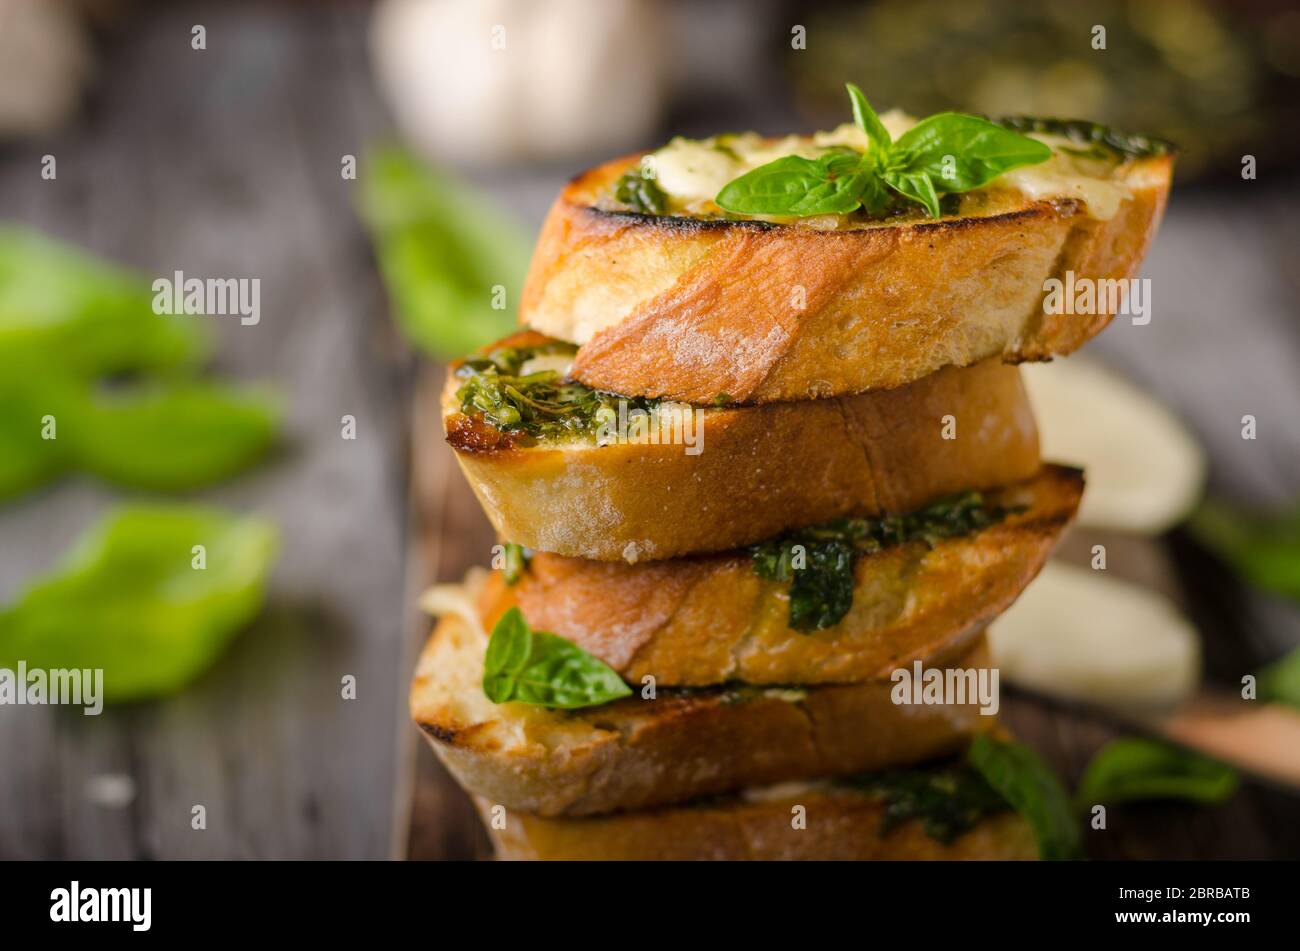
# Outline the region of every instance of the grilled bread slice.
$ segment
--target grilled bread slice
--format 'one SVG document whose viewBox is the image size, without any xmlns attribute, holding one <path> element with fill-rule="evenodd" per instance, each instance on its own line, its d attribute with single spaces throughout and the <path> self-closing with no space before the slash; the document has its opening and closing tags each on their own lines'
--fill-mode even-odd
<svg viewBox="0 0 1300 951">
<path fill-rule="evenodd" d="M 463 381 L 452 371 L 443 398 L 444 428 L 462 469 L 497 532 L 505 539 L 541 551 L 595 560 L 636 562 L 733 549 L 798 528 L 846 516 L 910 511 L 959 491 L 986 489 L 1026 479 L 1039 468 L 1038 441 L 1032 413 L 1016 369 L 991 361 L 966 369 L 948 368 L 899 389 L 836 399 L 699 410 L 700 451 L 692 455 L 683 444 L 616 441 L 602 446 L 589 439 L 520 440 L 487 424 L 481 414 L 465 414 L 456 395 Z"/>
<path fill-rule="evenodd" d="M 493 813 L 493 804 L 479 796 L 474 799 L 501 860 L 884 860 L 1034 860 L 1039 852 L 1029 824 L 1017 812 L 1005 811 L 984 817 L 973 827 L 947 843 L 927 833 L 919 820 L 911 819 L 886 830 L 883 803 L 849 787 L 821 784 L 798 788 L 799 784 L 787 784 L 730 797 L 650 810 L 583 818 L 547 818 L 520 812 Z M 792 812 L 802 805 L 807 826 L 793 828 Z"/>
<path fill-rule="evenodd" d="M 496 571 L 488 581 L 483 600 L 488 630 L 516 602 L 533 628 L 558 634 L 597 656 L 634 685 L 650 674 L 660 686 L 703 686 L 735 681 L 757 684 L 856 682 L 886 677 L 896 667 L 970 644 L 985 625 L 1003 612 L 1037 574 L 1079 505 L 1084 480 L 1078 470 L 1048 465 L 1032 481 L 987 494 L 986 501 L 1011 513 L 972 534 L 887 547 L 857 558 L 852 606 L 840 622 L 823 630 L 798 631 L 790 627 L 790 584 L 758 577 L 747 551 L 626 566 L 537 553 L 513 586 Z"/>
<path fill-rule="evenodd" d="M 454 615 L 442 618 L 419 659 L 410 697 L 411 715 L 446 767 L 465 789 L 507 809 L 544 815 L 589 815 L 680 802 L 748 787 L 916 763 L 957 752 L 977 733 L 995 727 L 995 717 L 981 714 L 977 699 L 963 704 L 931 705 L 892 703 L 890 681 L 807 688 L 764 688 L 742 685 L 700 690 L 657 689 L 655 700 L 635 696 L 589 709 L 564 712 L 519 703 L 493 704 L 481 688 L 487 636 L 474 620 Z M 933 660 L 969 669 L 988 663 L 982 639 L 963 656 Z"/>
<path fill-rule="evenodd" d="M 958 215 L 932 220 L 914 216 L 825 231 L 799 224 L 631 213 L 608 209 L 603 199 L 642 156 L 620 158 L 580 175 L 562 190 L 543 227 L 522 295 L 521 322 L 530 328 L 581 345 L 573 369 L 574 378 L 596 389 L 703 404 L 722 393 L 741 403 L 807 399 L 901 386 L 949 365 L 966 366 L 994 356 L 1012 363 L 1069 354 L 1107 326 L 1114 308 L 1105 301 L 1093 315 L 1044 312 L 1047 279 L 1123 280 L 1135 275 L 1162 217 L 1170 183 L 1172 155 L 1126 158 L 1106 175 L 1125 197 L 1112 209 L 1089 197 L 1089 181 L 1062 173 L 1058 196 L 1040 197 L 1006 187 L 967 196 Z"/>
</svg>

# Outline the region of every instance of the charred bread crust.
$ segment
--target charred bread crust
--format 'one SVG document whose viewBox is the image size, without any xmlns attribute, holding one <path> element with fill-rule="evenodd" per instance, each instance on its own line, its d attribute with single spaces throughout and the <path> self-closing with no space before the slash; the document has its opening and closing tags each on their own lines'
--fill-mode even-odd
<svg viewBox="0 0 1300 951">
<path fill-rule="evenodd" d="M 548 818 L 507 810 L 502 824 L 491 820 L 493 803 L 478 796 L 474 800 L 493 841 L 499 860 L 625 860 L 629 861 L 782 860 L 910 861 L 915 860 L 1035 860 L 1039 854 L 1031 828 L 1019 814 L 1009 811 L 989 816 L 947 845 L 928 835 L 917 820 L 909 820 L 882 834 L 883 804 L 851 789 L 823 786 L 755 800 L 740 796 L 643 811 L 583 818 Z M 794 806 L 804 806 L 807 827 L 793 829 L 791 819 Z"/>
<path fill-rule="evenodd" d="M 784 689 L 740 686 L 696 691 L 657 690 L 655 700 L 632 698 L 583 710 L 563 712 L 515 703 L 492 704 L 480 688 L 486 637 L 458 617 L 442 618 L 419 659 L 410 697 L 412 717 L 448 770 L 464 788 L 508 809 L 545 815 L 589 815 L 675 803 L 749 787 L 918 763 L 957 752 L 977 733 L 995 728 L 995 717 L 981 714 L 975 702 L 962 705 L 898 705 L 890 700 L 891 682 Z M 982 640 L 960 657 L 935 658 L 933 663 L 969 667 L 988 666 L 987 651 Z"/>
<path fill-rule="evenodd" d="M 469 445 L 459 435 L 467 425 L 455 397 L 458 381 L 452 376 L 443 394 L 444 426 L 465 475 L 497 532 L 505 539 L 541 551 L 602 561 L 645 561 L 733 549 L 800 528 L 846 516 L 912 511 L 947 495 L 972 489 L 988 489 L 1030 478 L 1039 467 L 1037 430 L 1017 369 L 993 360 L 966 369 L 947 368 L 898 389 L 823 400 L 704 410 L 702 451 L 692 456 L 677 444 L 488 445 L 482 438 Z M 944 438 L 947 423 L 955 425 L 955 438 Z"/>
<path fill-rule="evenodd" d="M 993 202 L 987 214 L 828 231 L 751 221 L 707 220 L 602 211 L 594 203 L 639 156 L 616 159 L 575 178 L 560 194 L 545 221 L 521 297 L 522 324 L 581 346 L 572 370 L 576 379 L 598 390 L 706 404 L 722 392 L 738 403 L 798 400 L 901 386 L 949 365 L 966 366 L 995 356 L 1012 363 L 1071 353 L 1106 326 L 1113 315 L 1044 315 L 1044 281 L 1072 271 L 1077 279 L 1127 279 L 1135 274 L 1159 224 L 1168 195 L 1173 157 L 1167 154 L 1132 159 L 1123 170 L 1132 195 L 1108 221 L 1095 220 L 1077 200 L 1032 201 L 1019 197 Z"/>
<path fill-rule="evenodd" d="M 826 630 L 803 632 L 788 627 L 788 584 L 757 578 L 747 551 L 632 565 L 536 554 L 516 584 L 507 587 L 498 571 L 492 575 L 483 594 L 487 630 L 515 603 L 533 627 L 563 636 L 601 659 L 634 684 L 651 674 L 661 686 L 701 686 L 736 681 L 757 684 L 856 682 L 886 677 L 897 666 L 969 645 L 983 627 L 1004 611 L 1036 575 L 1077 510 L 1084 484 L 1080 470 L 1048 464 L 1032 481 L 989 493 L 988 502 L 1013 510 L 1006 518 L 971 535 L 939 540 L 931 547 L 920 541 L 859 556 L 853 607 L 842 622 Z"/>
</svg>

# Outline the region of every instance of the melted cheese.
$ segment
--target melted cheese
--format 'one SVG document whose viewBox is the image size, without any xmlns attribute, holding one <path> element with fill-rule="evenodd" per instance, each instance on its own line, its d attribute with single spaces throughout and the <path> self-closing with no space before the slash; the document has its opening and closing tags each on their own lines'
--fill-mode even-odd
<svg viewBox="0 0 1300 951">
<path fill-rule="evenodd" d="M 789 136 L 771 141 L 751 132 L 700 140 L 676 138 L 653 155 L 658 186 L 668 196 L 671 213 L 693 215 L 718 214 L 714 199 L 726 184 L 760 166 L 789 155 L 816 158 L 832 147 L 847 147 L 862 151 L 868 146 L 867 135 L 853 123 L 846 123 L 832 130 L 817 132 L 810 136 Z M 1043 163 L 1011 170 L 986 186 L 986 190 L 1017 191 L 1032 201 L 1070 199 L 1082 201 L 1090 218 L 1109 220 L 1132 193 L 1115 175 L 1119 163 L 1078 156 L 1062 149 L 1072 144 L 1062 137 L 1034 134 L 1030 136 L 1054 148 L 1054 157 Z M 917 123 L 915 119 L 897 109 L 881 115 L 882 122 L 895 140 Z M 800 219 L 800 224 L 816 227 L 839 227 L 838 216 L 822 216 L 831 220 Z M 753 216 L 772 221 L 789 220 L 775 217 Z"/>
</svg>

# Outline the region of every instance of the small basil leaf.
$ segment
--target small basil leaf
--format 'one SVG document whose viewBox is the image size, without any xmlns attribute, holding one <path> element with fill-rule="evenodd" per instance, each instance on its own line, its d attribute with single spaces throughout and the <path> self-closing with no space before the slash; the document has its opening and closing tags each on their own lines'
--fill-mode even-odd
<svg viewBox="0 0 1300 951">
<path fill-rule="evenodd" d="M 852 83 L 846 83 L 846 88 L 850 96 L 855 123 L 866 133 L 873 149 L 884 151 L 888 149 L 892 142 L 890 134 L 860 89 Z"/>
<path fill-rule="evenodd" d="M 973 741 L 969 754 L 971 762 L 993 789 L 1002 795 L 1030 824 L 1038 841 L 1040 857 L 1045 860 L 1072 860 L 1082 856 L 1079 828 L 1066 794 L 1059 781 L 1042 760 L 1027 746 L 995 739 L 983 734 Z"/>
<path fill-rule="evenodd" d="M 1172 745 L 1144 738 L 1122 738 L 1111 742 L 1098 751 L 1084 772 L 1075 800 L 1082 810 L 1094 805 L 1146 800 L 1179 799 L 1211 804 L 1223 802 L 1234 793 L 1238 785 L 1237 773 L 1226 765 Z"/>
<path fill-rule="evenodd" d="M 754 169 L 729 183 L 718 193 L 715 202 L 725 210 L 740 214 L 786 216 L 809 216 L 823 214 L 847 214 L 860 206 L 859 195 L 865 185 L 867 175 L 861 168 L 861 156 L 851 152 L 836 152 L 814 159 L 789 155 Z"/>
<path fill-rule="evenodd" d="M 924 206 L 931 217 L 938 218 L 941 214 L 939 199 L 929 175 L 923 172 L 905 173 L 894 171 L 887 171 L 884 175 L 884 180 L 890 187 L 904 196 Z"/>
<path fill-rule="evenodd" d="M 550 708 L 571 709 L 599 705 L 630 695 L 632 690 L 609 666 L 569 641 L 556 635 L 530 629 L 518 607 L 508 610 L 496 625 L 489 640 L 484 663 L 483 690 L 494 703 L 516 701 Z"/>
<path fill-rule="evenodd" d="M 527 569 L 530 558 L 530 551 L 522 546 L 514 543 L 505 543 L 503 551 L 503 578 L 507 585 L 514 585 L 520 580 Z"/>
<path fill-rule="evenodd" d="M 1259 672 L 1258 679 L 1258 697 L 1262 700 L 1287 704 L 1300 709 L 1300 648 L 1291 652 Z"/>
<path fill-rule="evenodd" d="M 980 118 L 954 113 L 942 113 L 923 120 L 899 138 L 891 153 L 891 167 L 905 173 L 923 173 L 929 176 L 936 192 L 961 192 L 980 187 L 1000 175 L 1016 167 L 1040 163 L 1052 157 L 1052 150 L 1047 145 Z"/>
<path fill-rule="evenodd" d="M 41 669 L 88 668 L 104 670 L 103 694 L 110 701 L 131 700 L 171 693 L 198 676 L 260 611 L 277 544 L 275 527 L 263 520 L 192 506 L 134 506 L 121 507 L 81 538 L 59 570 L 32 585 L 11 607 L 0 613 L 0 667 L 12 668 L 20 661 Z M 195 545 L 203 545 L 203 567 L 195 566 Z"/>
</svg>

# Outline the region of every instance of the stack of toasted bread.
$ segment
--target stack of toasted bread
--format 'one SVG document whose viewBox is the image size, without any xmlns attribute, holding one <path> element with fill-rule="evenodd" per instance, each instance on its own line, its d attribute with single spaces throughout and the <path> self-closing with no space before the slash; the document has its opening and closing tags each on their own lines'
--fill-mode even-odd
<svg viewBox="0 0 1300 951">
<path fill-rule="evenodd" d="M 997 702 L 974 685 L 993 683 L 983 631 L 1034 578 L 1075 513 L 1084 485 L 1081 471 L 1040 461 L 1035 423 L 1014 363 L 1072 352 L 1114 316 L 1044 313 L 1044 283 L 1067 272 L 1096 281 L 1131 278 L 1156 229 L 1168 190 L 1171 159 L 1165 150 L 1128 148 L 1120 138 L 1074 125 L 1039 132 L 1061 160 L 1058 186 L 997 182 L 958 196 L 937 219 L 912 210 L 803 219 L 732 215 L 706 202 L 676 197 L 669 185 L 699 171 L 689 160 L 654 179 L 640 154 L 595 168 L 566 185 L 544 225 L 520 306 L 524 331 L 452 366 L 443 400 L 445 435 L 500 539 L 492 570 L 430 593 L 427 605 L 442 618 L 419 660 L 410 701 L 414 718 L 448 769 L 473 796 L 501 858 L 741 859 L 1036 858 L 1069 852 L 1058 786 L 996 723 Z M 735 139 L 705 141 L 736 159 Z"/>
</svg>

